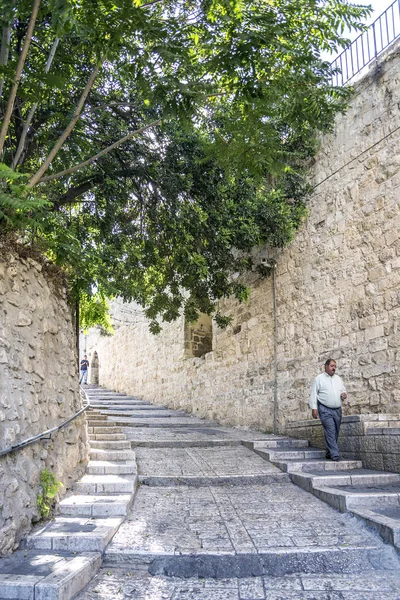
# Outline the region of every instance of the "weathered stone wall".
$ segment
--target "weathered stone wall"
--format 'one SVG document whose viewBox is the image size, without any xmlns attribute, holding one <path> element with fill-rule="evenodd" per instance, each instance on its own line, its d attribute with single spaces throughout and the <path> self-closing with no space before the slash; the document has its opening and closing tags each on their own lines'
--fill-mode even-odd
<svg viewBox="0 0 400 600">
<path fill-rule="evenodd" d="M 73 323 L 65 292 L 61 285 L 55 284 L 43 270 L 40 263 L 30 258 L 23 259 L 3 245 L 0 249 L 0 451 L 19 442 L 57 426 L 74 414 L 82 406 L 79 392 Z M 0 457 L 0 555 L 6 554 L 14 549 L 38 515 L 36 504 L 41 470 L 47 469 L 53 472 L 58 480 L 63 482 L 62 494 L 83 471 L 88 458 L 85 418 L 81 416 L 49 440 L 36 443 L 23 449 Z"/>
<path fill-rule="evenodd" d="M 400 473 L 400 419 L 392 414 L 381 414 L 377 414 L 345 416 L 341 426 L 339 440 L 340 456 L 346 460 L 356 459 L 362 461 L 365 468 L 389 471 Z M 294 422 L 287 425 L 286 430 L 287 435 L 299 439 L 308 439 L 312 446 L 325 449 L 325 444 L 323 428 L 319 420 L 307 420 Z"/>
<path fill-rule="evenodd" d="M 233 324 L 225 332 L 214 327 L 212 351 L 200 359 L 184 357 L 184 321 L 165 326 L 163 334 L 153 339 L 138 311 L 133 308 L 130 325 L 119 327 L 114 338 L 102 338 L 93 333 L 88 339 L 88 351 L 98 350 L 101 384 L 204 415 L 227 423 L 271 429 L 273 422 L 274 386 L 276 380 L 280 425 L 309 417 L 308 398 L 311 381 L 322 368 L 324 360 L 330 356 L 338 360 L 338 370 L 348 385 L 348 398 L 344 413 L 400 413 L 399 345 L 400 341 L 400 210 L 399 206 L 400 172 L 400 59 L 398 44 L 391 49 L 356 87 L 356 93 L 346 114 L 338 117 L 333 132 L 322 139 L 312 174 L 315 190 L 310 200 L 308 217 L 290 247 L 271 255 L 276 259 L 277 321 L 277 360 L 275 365 L 273 281 L 248 277 L 252 295 L 248 303 L 224 302 L 220 309 L 233 316 Z M 267 251 L 261 251 L 258 256 L 269 258 Z"/>
</svg>

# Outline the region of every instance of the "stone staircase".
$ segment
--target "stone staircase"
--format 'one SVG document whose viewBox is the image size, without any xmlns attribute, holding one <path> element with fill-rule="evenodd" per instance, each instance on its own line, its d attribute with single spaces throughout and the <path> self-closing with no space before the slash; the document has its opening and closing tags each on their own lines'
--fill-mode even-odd
<svg viewBox="0 0 400 600">
<path fill-rule="evenodd" d="M 87 412 L 91 451 L 86 474 L 60 503 L 56 518 L 32 532 L 21 550 L 0 562 L 0 599 L 35 600 L 98 600 L 144 598 L 151 600 L 201 600 L 376 600 L 375 590 L 379 590 L 379 600 L 400 600 L 400 564 L 394 549 L 365 527 L 372 520 L 375 528 L 385 540 L 398 547 L 397 532 L 387 524 L 398 508 L 394 495 L 384 493 L 391 503 L 376 503 L 377 491 L 373 486 L 396 486 L 400 475 L 363 469 L 359 461 L 332 462 L 325 460 L 323 451 L 310 448 L 308 441 L 222 427 L 214 423 L 117 393 L 97 388 L 88 390 L 92 408 Z M 372 503 L 365 499 L 367 485 Z"/>
<path fill-rule="evenodd" d="M 109 423 L 106 416 L 92 408 L 87 411 L 87 421 L 90 443 L 90 459 L 84 476 L 74 484 L 72 491 L 58 505 L 56 518 L 36 527 L 21 545 L 21 549 L 8 558 L 0 560 L 0 599 L 37 600 L 68 600 L 76 595 L 93 577 L 100 567 L 104 550 L 117 531 L 130 509 L 137 486 L 137 471 L 135 455 L 120 428 Z"/>
<path fill-rule="evenodd" d="M 283 471 L 289 473 L 292 482 L 342 512 L 348 512 L 364 520 L 369 526 L 377 531 L 385 541 L 391 544 L 400 552 L 400 474 L 363 468 L 361 460 L 343 460 L 336 462 L 325 460 L 325 451 L 309 448 L 308 440 L 286 438 L 275 442 L 270 440 L 245 443 L 250 448 Z"/>
</svg>

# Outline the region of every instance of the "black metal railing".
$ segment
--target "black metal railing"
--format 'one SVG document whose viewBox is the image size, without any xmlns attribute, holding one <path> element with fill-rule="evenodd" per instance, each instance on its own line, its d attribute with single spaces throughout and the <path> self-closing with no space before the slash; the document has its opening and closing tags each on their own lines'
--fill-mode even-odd
<svg viewBox="0 0 400 600">
<path fill-rule="evenodd" d="M 333 76 L 333 84 L 337 86 L 341 86 L 345 84 L 364 69 L 367 65 L 377 58 L 379 54 L 389 46 L 396 38 L 400 36 L 400 0 L 395 0 L 368 28 L 366 31 L 361 34 L 331 63 L 333 68 L 338 70 Z"/>
<path fill-rule="evenodd" d="M 59 425 L 53 428 L 31 437 L 6 448 L 0 451 L 0 457 L 1 457 L 12 452 L 14 452 L 39 441 L 43 439 L 47 440 L 51 439 L 51 434 L 57 432 L 68 425 L 73 421 L 80 415 L 89 408 L 90 404 L 88 396 L 84 390 L 80 388 L 81 392 L 84 396 L 84 400 L 83 407 L 68 419 Z"/>
</svg>

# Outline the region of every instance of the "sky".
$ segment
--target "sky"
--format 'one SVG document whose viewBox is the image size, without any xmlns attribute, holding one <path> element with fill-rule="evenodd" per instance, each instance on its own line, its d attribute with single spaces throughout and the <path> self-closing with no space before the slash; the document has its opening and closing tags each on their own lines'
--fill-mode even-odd
<svg viewBox="0 0 400 600">
<path fill-rule="evenodd" d="M 366 5 L 370 4 L 373 8 L 373 12 L 370 17 L 365 21 L 366 25 L 369 25 L 375 21 L 393 2 L 393 0 L 348 0 L 352 2 L 350 3 L 357 4 Z M 348 39 L 353 40 L 359 35 L 359 32 L 351 31 L 352 32 L 346 31 L 345 35 Z M 336 55 L 334 54 L 323 53 L 323 58 L 331 62 L 336 58 Z M 396 27 L 399 27 L 398 9 L 395 9 L 395 15 L 397 15 L 397 23 Z"/>
<path fill-rule="evenodd" d="M 391 5 L 393 0 L 373 0 L 367 1 L 369 0 L 362 1 L 356 0 L 358 1 L 353 3 L 362 4 L 370 4 L 372 7 L 374 11 L 367 23 L 368 24 L 372 22 L 387 8 Z"/>
</svg>

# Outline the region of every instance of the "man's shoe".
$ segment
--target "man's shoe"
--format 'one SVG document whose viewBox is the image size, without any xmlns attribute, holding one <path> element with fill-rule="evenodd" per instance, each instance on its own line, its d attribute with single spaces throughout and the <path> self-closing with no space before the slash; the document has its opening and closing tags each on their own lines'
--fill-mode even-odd
<svg viewBox="0 0 400 600">
<path fill-rule="evenodd" d="M 340 461 L 340 457 L 335 457 L 337 458 L 333 458 L 331 459 L 335 462 L 339 462 Z"/>
<path fill-rule="evenodd" d="M 325 455 L 325 459 L 328 460 L 332 460 L 332 458 L 329 452 L 328 451 Z"/>
</svg>

